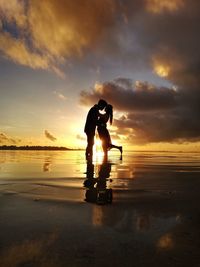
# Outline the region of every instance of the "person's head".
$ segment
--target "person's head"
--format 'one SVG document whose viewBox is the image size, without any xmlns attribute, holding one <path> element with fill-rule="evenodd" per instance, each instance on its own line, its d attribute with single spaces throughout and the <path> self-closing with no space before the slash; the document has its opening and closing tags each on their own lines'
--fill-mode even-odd
<svg viewBox="0 0 200 267">
<path fill-rule="evenodd" d="M 105 100 L 101 99 L 100 99 L 98 103 L 98 106 L 99 110 L 103 110 L 107 105 L 107 102 Z"/>
<path fill-rule="evenodd" d="M 112 124 L 113 116 L 113 106 L 109 104 L 108 103 L 105 109 L 105 111 L 109 116 L 110 124 Z"/>
</svg>

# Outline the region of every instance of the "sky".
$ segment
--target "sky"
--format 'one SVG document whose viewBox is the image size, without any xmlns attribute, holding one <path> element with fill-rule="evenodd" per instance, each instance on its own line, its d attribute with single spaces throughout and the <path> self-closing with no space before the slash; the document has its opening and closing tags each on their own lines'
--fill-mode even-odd
<svg viewBox="0 0 200 267">
<path fill-rule="evenodd" d="M 84 148 L 86 144 L 84 125 L 88 110 L 102 98 L 114 106 L 114 118 L 113 125 L 108 127 L 114 144 L 123 145 L 126 149 L 165 150 L 189 150 L 200 151 L 200 45 L 199 29 L 200 19 L 200 2 L 195 0 L 58 0 L 0 0 L 0 145 L 41 145 L 64 146 L 72 148 Z"/>
</svg>

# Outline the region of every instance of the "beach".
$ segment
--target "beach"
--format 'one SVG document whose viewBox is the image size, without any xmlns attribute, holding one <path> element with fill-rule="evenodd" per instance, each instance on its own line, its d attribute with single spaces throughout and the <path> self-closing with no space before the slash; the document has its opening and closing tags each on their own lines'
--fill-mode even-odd
<svg viewBox="0 0 200 267">
<path fill-rule="evenodd" d="M 0 266 L 4 267 L 11 266 L 57 266 L 171 266 L 200 266 L 199 248 L 200 244 L 199 238 L 200 210 L 199 206 L 200 192 L 200 157 L 199 153 L 151 152 L 142 152 L 128 151 L 124 153 L 122 161 L 116 151 L 109 154 L 108 162 L 102 163 L 101 156 L 95 155 L 93 162 L 85 162 L 84 151 L 44 151 L 1 151 L 0 174 Z M 98 179 L 97 182 L 105 178 L 106 189 L 112 190 L 112 203 L 98 203 L 86 200 L 86 193 L 89 189 L 83 186 L 87 179 Z"/>
</svg>

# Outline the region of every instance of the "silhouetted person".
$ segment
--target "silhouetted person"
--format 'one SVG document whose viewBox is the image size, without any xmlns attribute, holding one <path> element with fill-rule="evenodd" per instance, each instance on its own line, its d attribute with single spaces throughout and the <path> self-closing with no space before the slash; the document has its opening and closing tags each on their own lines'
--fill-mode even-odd
<svg viewBox="0 0 200 267">
<path fill-rule="evenodd" d="M 87 158 L 91 158 L 93 154 L 93 149 L 95 132 L 99 115 L 99 110 L 103 110 L 106 107 L 107 103 L 106 101 L 101 99 L 102 100 L 99 100 L 98 104 L 95 104 L 89 111 L 86 120 L 84 131 L 86 133 L 87 137 L 86 157 Z"/>
<path fill-rule="evenodd" d="M 102 142 L 102 146 L 104 153 L 105 157 L 107 157 L 107 153 L 110 149 L 114 148 L 118 149 L 121 153 L 122 156 L 122 146 L 117 146 L 113 144 L 112 143 L 111 138 L 109 132 L 107 128 L 107 123 L 109 120 L 111 125 L 112 124 L 113 116 L 113 109 L 112 105 L 108 104 L 105 108 L 105 114 L 99 114 L 99 117 L 97 129 L 99 136 Z"/>
</svg>

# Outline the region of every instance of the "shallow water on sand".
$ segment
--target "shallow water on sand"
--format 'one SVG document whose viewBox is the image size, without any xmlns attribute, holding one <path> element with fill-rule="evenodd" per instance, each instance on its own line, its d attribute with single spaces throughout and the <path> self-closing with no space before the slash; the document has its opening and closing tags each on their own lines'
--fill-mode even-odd
<svg viewBox="0 0 200 267">
<path fill-rule="evenodd" d="M 98 178 L 103 175 L 106 180 L 107 187 L 112 189 L 125 191 L 134 190 L 137 192 L 144 190 L 148 191 L 177 190 L 174 185 L 178 183 L 181 190 L 181 184 L 192 178 L 198 179 L 200 172 L 200 153 L 150 152 L 145 152 L 125 151 L 122 160 L 117 150 L 110 153 L 106 162 L 103 162 L 103 155 L 95 155 L 92 162 L 86 162 L 84 151 L 0 151 L 0 180 L 1 190 L 3 190 L 3 185 L 23 183 L 30 184 L 62 187 L 69 188 L 83 188 L 84 181 L 88 178 Z"/>
<path fill-rule="evenodd" d="M 83 151 L 0 151 L 0 230 L 0 266 L 97 266 L 134 266 L 170 266 L 199 266 L 199 234 L 200 212 L 199 208 L 200 168 L 200 153 L 144 152 L 125 151 L 122 160 L 117 152 L 110 153 L 107 162 L 103 162 L 100 155 L 94 157 L 93 161 L 86 162 Z M 84 187 L 84 183 L 91 185 L 90 181 L 98 181 L 104 182 L 99 185 L 112 189 L 113 195 L 112 205 L 100 205 L 85 203 L 87 189 Z"/>
</svg>

